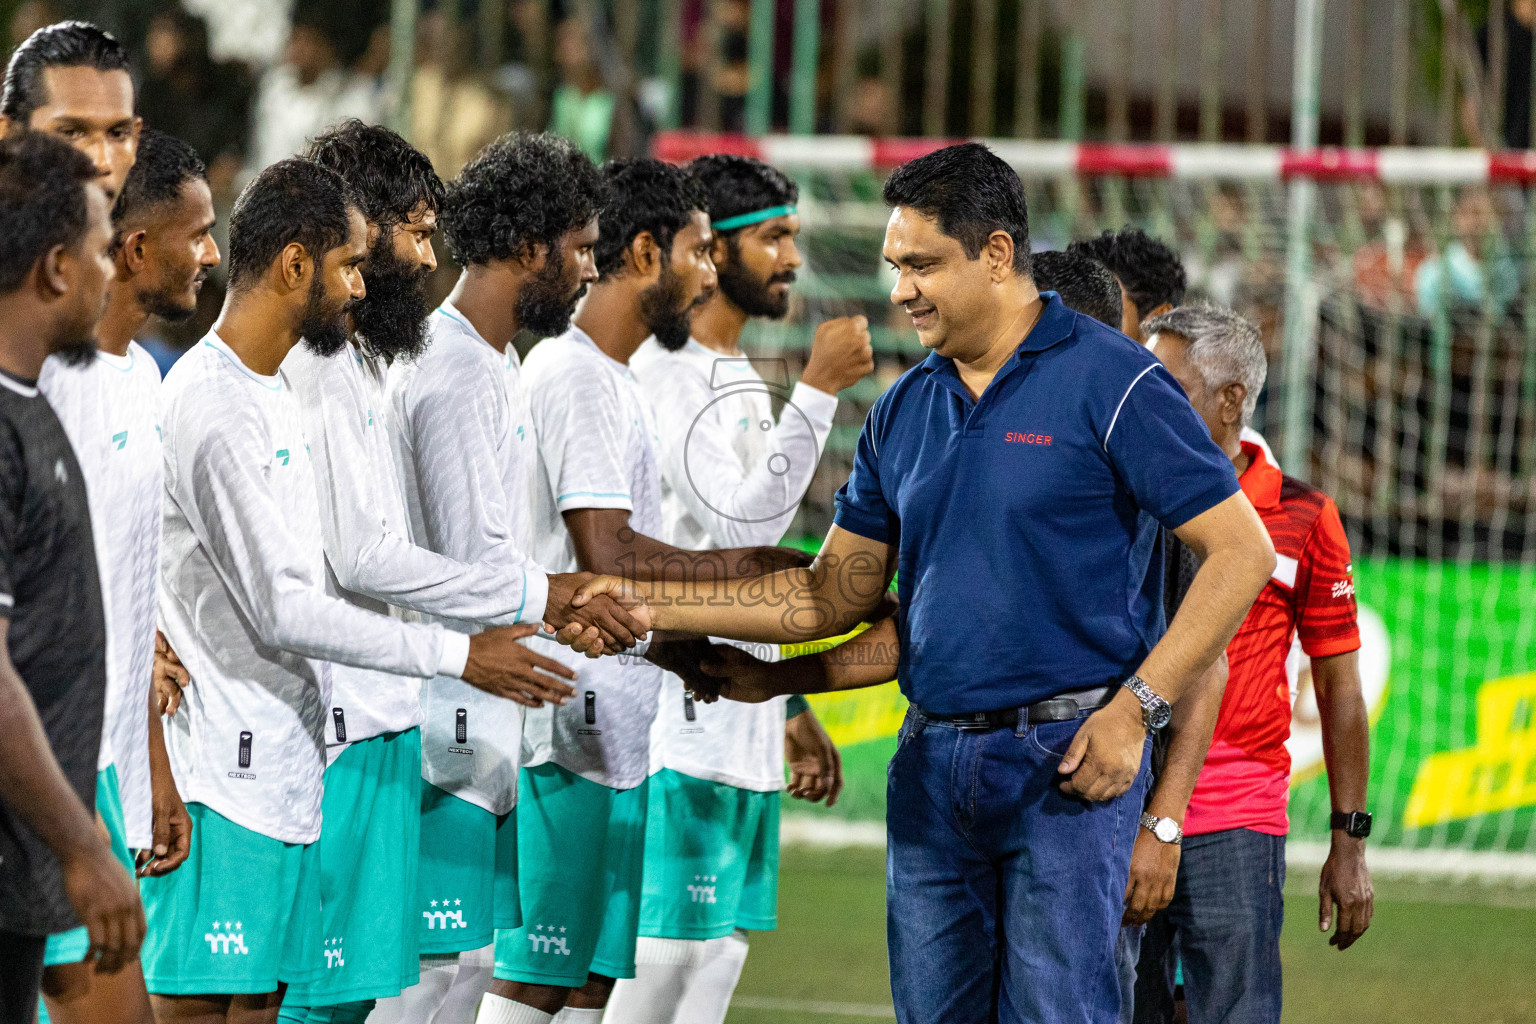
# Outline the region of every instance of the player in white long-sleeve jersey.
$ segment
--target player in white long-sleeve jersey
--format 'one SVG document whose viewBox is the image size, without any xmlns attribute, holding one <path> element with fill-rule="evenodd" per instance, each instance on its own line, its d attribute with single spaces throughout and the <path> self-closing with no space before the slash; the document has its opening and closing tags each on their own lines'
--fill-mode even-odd
<svg viewBox="0 0 1536 1024">
<path fill-rule="evenodd" d="M 320 931 L 317 852 L 332 662 L 408 676 L 458 675 L 498 692 L 522 692 L 518 638 L 535 627 L 504 627 L 472 637 L 367 611 L 326 594 L 319 507 L 299 403 L 279 366 L 296 343 L 333 354 L 346 344 L 346 307 L 365 293 L 357 268 L 366 255 L 366 226 L 339 176 L 312 163 L 288 159 L 265 169 L 242 193 L 230 217 L 229 294 L 213 330 L 177 362 L 162 386 L 165 497 L 160 579 L 161 614 L 167 636 L 194 680 L 165 735 L 172 768 L 194 826 L 189 860 L 172 875 L 144 879 L 142 890 L 150 932 L 142 960 L 159 1021 L 232 1017 L 244 1021 L 275 1021 L 281 984 L 313 981 Z"/>
<path fill-rule="evenodd" d="M 428 343 L 419 359 L 396 362 L 389 371 L 387 413 L 414 540 L 435 552 L 530 582 L 521 615 L 561 622 L 579 575 L 546 572 L 532 557 L 537 448 L 513 337 L 523 329 L 542 336 L 564 330 L 579 295 L 594 275 L 591 253 L 603 188 L 596 170 L 580 150 L 553 136 L 518 134 L 496 141 L 465 167 L 448 188 L 441 217 L 450 253 L 465 268 L 449 299 L 427 319 Z M 523 709 L 439 677 L 424 688 L 420 907 L 421 983 L 376 1009 L 373 1021 L 468 1024 L 490 979 L 492 927 L 519 923 L 515 804 L 522 745 Z"/>
<path fill-rule="evenodd" d="M 740 336 L 750 318 L 782 319 L 789 311 L 789 287 L 801 262 L 795 241 L 800 225 L 795 184 L 774 168 L 750 157 L 701 157 L 688 168 L 705 190 L 711 214 L 719 289 L 692 318 L 692 336 L 675 347 L 651 337 L 629 362 L 657 415 L 665 540 L 692 549 L 777 543 L 789 526 L 817 467 L 837 406 L 836 394 L 873 371 L 873 351 L 863 317 L 827 321 L 818 328 L 805 371 L 791 392 L 784 360 L 750 360 L 740 351 Z M 679 676 L 667 672 L 653 734 L 636 978 L 617 984 L 604 1019 L 613 1024 L 721 1024 L 745 960 L 748 931 L 776 928 L 779 806 L 784 783 L 787 697 L 758 704 L 694 702 Z M 841 783 L 836 751 L 803 699 L 798 699 L 788 721 L 797 766 L 815 766 L 795 778 L 794 795 L 832 801 Z M 786 399 L 776 422 L 771 404 L 775 397 Z"/>
<path fill-rule="evenodd" d="M 90 501 L 107 631 L 107 700 L 99 766 L 97 808 L 129 870 L 135 869 L 130 851 L 144 851 L 145 873 L 160 875 L 176 868 L 187 857 L 187 816 L 171 778 L 158 715 L 151 714 L 150 685 L 155 647 L 163 475 L 158 403 L 161 376 L 153 358 L 132 339 L 152 314 L 176 321 L 192 314 L 203 279 L 221 258 L 210 233 L 215 215 L 203 165 L 189 145 L 161 133 L 146 131 L 114 212 L 116 278 L 108 289 L 108 307 L 98 327 L 96 357 L 83 368 L 67 367 L 54 356 L 45 364 L 39 385 L 60 418 L 82 468 Z M 83 929 L 50 937 L 44 990 L 58 1022 L 86 1019 L 148 1020 L 150 1007 L 138 963 L 115 975 L 97 975 L 84 960 L 89 941 Z"/>
<path fill-rule="evenodd" d="M 703 191 L 683 170 L 653 160 L 613 161 L 603 171 L 609 194 L 599 218 L 595 255 L 599 277 L 569 332 L 534 346 L 525 373 L 540 457 L 537 528 L 539 562 L 551 568 L 696 578 L 698 565 L 717 577 L 754 574 L 799 561 L 797 553 L 755 548 L 699 554 L 679 550 L 657 539 L 662 534 L 661 487 L 652 410 L 626 364 L 649 334 L 686 338 L 692 312 L 715 285 Z M 559 1010 L 562 1021 L 596 1021 L 616 978 L 632 976 L 641 881 L 650 727 L 656 711 L 661 673 L 656 666 L 629 656 L 592 662 L 565 650 L 566 662 L 579 670 L 577 701 L 529 713 L 526 730 L 528 752 L 517 819 L 523 926 L 497 930 L 495 980 L 476 1020 L 498 1024 L 548 1021 Z"/>
</svg>

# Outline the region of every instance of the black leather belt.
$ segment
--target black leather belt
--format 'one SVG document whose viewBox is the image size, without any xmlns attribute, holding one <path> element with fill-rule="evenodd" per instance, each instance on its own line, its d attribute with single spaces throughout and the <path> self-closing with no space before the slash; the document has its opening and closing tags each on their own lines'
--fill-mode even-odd
<svg viewBox="0 0 1536 1024">
<path fill-rule="evenodd" d="M 984 731 L 1003 728 L 1016 728 L 1022 715 L 1028 725 L 1075 720 L 1083 710 L 1095 710 L 1110 703 L 1121 688 L 1116 683 L 1103 686 L 1065 693 L 1027 706 L 972 713 L 952 714 L 938 714 L 917 707 L 916 714 L 931 722 L 949 725 L 965 730 Z"/>
</svg>

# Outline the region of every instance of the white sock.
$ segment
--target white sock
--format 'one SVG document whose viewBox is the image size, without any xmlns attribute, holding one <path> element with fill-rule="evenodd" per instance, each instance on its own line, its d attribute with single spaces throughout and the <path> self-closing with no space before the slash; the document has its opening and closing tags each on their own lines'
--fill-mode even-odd
<svg viewBox="0 0 1536 1024">
<path fill-rule="evenodd" d="M 554 1016 L 552 1024 L 601 1024 L 605 1012 L 604 1008 L 576 1008 L 567 1006 Z"/>
<path fill-rule="evenodd" d="M 666 939 L 641 936 L 638 940 L 636 951 L 636 978 L 618 980 L 610 998 L 604 1024 L 673 1024 L 675 1014 L 707 949 L 707 941 Z"/>
<path fill-rule="evenodd" d="M 487 993 L 482 999 L 474 1024 L 550 1024 L 555 1016 L 539 1010 L 531 1006 L 493 994 Z"/>
<path fill-rule="evenodd" d="M 735 989 L 740 978 L 748 950 L 747 932 L 737 928 L 731 935 L 706 941 L 703 955 L 672 1020 L 672 1024 L 723 1024 Z"/>
<path fill-rule="evenodd" d="M 494 966 L 494 942 L 480 948 L 459 953 L 453 983 L 445 994 L 440 1008 L 429 1024 L 474 1024 L 479 1006 L 493 980 Z"/>
<path fill-rule="evenodd" d="M 423 956 L 420 961 L 420 978 L 419 983 L 406 989 L 397 996 L 379 1000 L 366 1024 L 430 1024 L 452 984 L 457 968 L 457 957 Z"/>
</svg>

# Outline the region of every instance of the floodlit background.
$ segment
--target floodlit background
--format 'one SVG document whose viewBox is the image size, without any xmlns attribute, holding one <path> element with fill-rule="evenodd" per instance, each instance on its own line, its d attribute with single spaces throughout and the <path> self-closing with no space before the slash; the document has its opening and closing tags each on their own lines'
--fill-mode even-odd
<svg viewBox="0 0 1536 1024">
<path fill-rule="evenodd" d="M 1378 880 L 1377 919 L 1358 947 L 1339 955 L 1316 932 L 1316 872 L 1327 836 L 1328 799 L 1308 678 L 1297 678 L 1286 973 L 1290 1021 L 1536 1021 L 1536 262 L 1536 154 L 1530 154 L 1534 0 L 200 0 L 0 1 L 11 44 L 61 16 L 88 17 L 116 31 L 133 52 L 144 120 L 195 145 L 209 164 L 221 216 L 247 177 L 343 115 L 390 123 L 408 135 L 448 178 L 487 141 L 516 126 L 566 133 L 597 159 L 652 152 L 673 159 L 724 149 L 772 158 L 801 182 L 806 264 L 789 321 L 749 328 L 748 346 L 797 364 L 821 318 L 864 311 L 874 326 L 878 373 L 849 393 L 795 532 L 813 542 L 824 532 L 867 404 L 923 354 L 904 317 L 892 314 L 878 251 L 885 218 L 878 187 L 890 166 L 956 136 L 991 138 L 1027 184 L 1034 248 L 1055 248 L 1100 229 L 1138 223 L 1182 252 L 1194 297 L 1229 303 L 1261 323 L 1273 364 L 1257 421 L 1287 469 L 1336 497 L 1350 535 L 1365 636 L 1362 666 L 1373 717 L 1371 858 Z M 888 1017 L 880 844 L 885 766 L 904 704 L 893 687 L 818 700 L 818 710 L 844 748 L 850 791 L 832 812 L 789 807 L 780 932 L 755 938 L 732 1021 L 824 1021 Z M 167 364 L 214 319 L 223 288 L 212 280 L 193 323 L 150 326 L 156 356 Z M 445 256 L 433 288 L 445 295 L 456 272 Z"/>
</svg>

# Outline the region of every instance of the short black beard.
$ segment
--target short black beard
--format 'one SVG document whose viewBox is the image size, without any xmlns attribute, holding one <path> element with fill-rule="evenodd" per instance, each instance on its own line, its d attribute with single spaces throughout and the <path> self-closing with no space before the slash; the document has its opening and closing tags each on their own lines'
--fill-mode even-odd
<svg viewBox="0 0 1536 1024">
<path fill-rule="evenodd" d="M 427 320 L 430 312 L 426 292 L 427 273 L 425 268 L 402 259 L 395 253 L 392 240 L 387 232 L 381 232 L 379 240 L 371 251 L 364 275 L 366 296 L 352 306 L 352 317 L 360 349 L 392 362 L 396 360 L 412 361 L 424 351 L 428 341 Z"/>
<path fill-rule="evenodd" d="M 196 300 L 190 307 L 181 305 L 177 300 L 180 296 L 158 291 L 140 291 L 134 296 L 140 306 L 149 314 L 169 322 L 182 322 L 193 316 L 197 309 Z"/>
<path fill-rule="evenodd" d="M 77 339 L 58 349 L 53 352 L 67 367 L 82 367 L 92 360 L 98 349 L 97 339 L 89 334 L 83 338 Z"/>
<path fill-rule="evenodd" d="M 682 278 L 668 264 L 664 264 L 659 280 L 639 294 L 641 320 L 663 349 L 670 352 L 678 351 L 687 344 L 691 331 L 691 321 L 695 306 L 690 304 L 679 312 L 677 307 L 683 296 Z"/>
<path fill-rule="evenodd" d="M 577 305 L 586 292 L 586 284 L 581 285 L 573 297 L 566 293 L 563 281 L 565 273 L 565 261 L 559 249 L 551 245 L 545 267 L 525 282 L 515 302 L 515 315 L 522 328 L 539 338 L 557 337 L 568 330 Z"/>
<path fill-rule="evenodd" d="M 308 294 L 299 332 L 307 349 L 319 357 L 327 358 L 341 352 L 346 346 L 348 338 L 347 314 L 354 306 L 350 300 L 334 312 L 325 309 L 323 288 L 317 271 Z"/>
<path fill-rule="evenodd" d="M 769 290 L 774 283 L 793 283 L 796 276 L 794 271 L 787 271 L 764 280 L 755 277 L 742 265 L 735 239 L 727 239 L 728 259 L 717 265 L 718 287 L 722 294 L 749 316 L 780 320 L 787 315 L 789 308 L 789 296 L 787 292 L 781 297 L 775 297 Z"/>
</svg>

